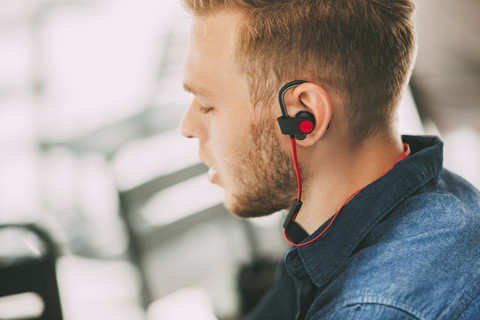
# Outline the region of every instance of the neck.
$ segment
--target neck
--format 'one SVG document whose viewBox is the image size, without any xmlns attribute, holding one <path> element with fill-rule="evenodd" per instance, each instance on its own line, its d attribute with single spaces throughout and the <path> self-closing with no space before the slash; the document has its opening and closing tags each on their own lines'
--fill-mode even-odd
<svg viewBox="0 0 480 320">
<path fill-rule="evenodd" d="M 303 205 L 296 220 L 310 235 L 338 211 L 348 198 L 357 191 L 378 179 L 386 173 L 404 152 L 400 137 L 373 137 L 354 150 L 348 147 L 338 148 L 338 144 L 332 144 L 335 149 L 321 148 L 322 151 L 299 150 L 299 161 L 304 163 L 305 176 L 302 199 Z"/>
</svg>

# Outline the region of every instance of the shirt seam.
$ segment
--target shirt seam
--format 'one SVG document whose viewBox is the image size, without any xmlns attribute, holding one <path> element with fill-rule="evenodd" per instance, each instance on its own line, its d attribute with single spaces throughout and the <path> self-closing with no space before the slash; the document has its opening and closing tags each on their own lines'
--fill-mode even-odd
<svg viewBox="0 0 480 320">
<path fill-rule="evenodd" d="M 329 316 L 343 308 L 349 307 L 357 305 L 377 305 L 381 306 L 395 309 L 407 314 L 419 320 L 430 320 L 432 319 L 419 310 L 405 302 L 391 298 L 380 295 L 359 295 L 357 296 L 346 297 L 340 301 L 340 306 L 338 306 L 327 315 Z"/>
<path fill-rule="evenodd" d="M 468 302 L 455 319 L 456 320 L 461 318 L 459 317 L 462 317 L 465 311 L 480 295 L 480 290 L 478 290 L 475 296 L 473 296 L 471 300 Z M 477 283 L 478 285 L 478 280 Z"/>
</svg>

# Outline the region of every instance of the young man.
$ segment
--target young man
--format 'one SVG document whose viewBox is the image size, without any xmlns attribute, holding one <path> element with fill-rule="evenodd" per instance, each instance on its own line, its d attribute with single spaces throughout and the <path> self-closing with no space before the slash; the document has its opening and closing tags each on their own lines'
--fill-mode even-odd
<svg viewBox="0 0 480 320">
<path fill-rule="evenodd" d="M 181 124 L 182 134 L 200 141 L 200 157 L 210 167 L 208 178 L 225 190 L 225 207 L 240 217 L 264 216 L 289 207 L 295 198 L 304 205 L 287 218 L 285 236 L 294 245 L 285 258 L 286 273 L 281 273 L 274 289 L 253 313 L 252 319 L 478 319 L 480 310 L 480 194 L 470 184 L 442 168 L 442 142 L 432 137 L 400 137 L 396 128 L 396 109 L 411 72 L 416 46 L 412 18 L 414 6 L 411 0 L 185 0 L 184 5 L 193 15 L 190 45 L 184 70 L 184 88 L 195 96 Z M 282 134 L 276 118 L 295 118 L 301 111 L 308 115 L 307 135 Z M 298 189 L 292 149 L 296 149 L 303 186 L 303 195 Z M 285 110 L 281 110 L 277 97 L 280 87 L 299 79 L 279 96 L 285 100 Z M 294 299 L 289 288 L 296 291 Z"/>
</svg>

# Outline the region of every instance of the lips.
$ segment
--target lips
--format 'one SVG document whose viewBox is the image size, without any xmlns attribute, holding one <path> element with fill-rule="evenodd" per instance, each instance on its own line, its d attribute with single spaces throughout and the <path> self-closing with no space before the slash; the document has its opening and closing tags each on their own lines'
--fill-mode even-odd
<svg viewBox="0 0 480 320">
<path fill-rule="evenodd" d="M 218 173 L 214 169 L 210 167 L 207 174 L 208 179 L 211 183 L 216 184 L 218 181 L 219 177 Z"/>
<path fill-rule="evenodd" d="M 203 150 L 201 146 L 199 152 L 199 157 L 202 162 L 207 166 L 209 167 L 207 175 L 207 177 L 210 183 L 214 184 L 218 184 L 219 182 L 219 176 L 218 172 L 214 169 L 212 167 L 208 158 L 207 158 L 204 150 Z"/>
</svg>

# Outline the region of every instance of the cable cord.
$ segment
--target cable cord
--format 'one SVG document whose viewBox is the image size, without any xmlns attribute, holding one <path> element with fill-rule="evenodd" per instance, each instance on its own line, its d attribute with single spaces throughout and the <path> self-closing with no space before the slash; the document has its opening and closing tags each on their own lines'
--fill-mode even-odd
<svg viewBox="0 0 480 320">
<path fill-rule="evenodd" d="M 291 140 L 293 157 L 294 161 L 295 168 L 297 180 L 298 188 L 298 192 L 297 201 L 299 202 L 301 201 L 302 189 L 302 184 L 300 171 L 297 157 L 296 144 L 296 140 L 297 139 L 293 138 Z"/>
<path fill-rule="evenodd" d="M 291 241 L 288 237 L 286 227 L 284 230 L 284 234 L 285 238 L 288 242 L 294 246 L 299 247 L 307 245 L 315 241 L 321 237 L 330 227 L 333 223 L 339 213 L 343 208 L 350 200 L 364 189 L 369 183 L 355 192 L 347 198 L 340 208 L 334 215 L 327 227 L 318 235 L 314 238 L 306 242 L 298 244 Z M 298 197 L 297 201 L 300 202 L 301 198 L 302 191 L 302 187 L 301 176 L 297 158 L 296 143 L 295 138 L 291 139 L 294 162 L 297 177 L 298 189 Z M 396 164 L 404 159 L 410 155 L 410 148 L 408 144 L 404 143 L 403 145 L 405 150 L 401 157 L 383 174 L 380 178 L 384 176 L 393 169 Z M 298 214 L 298 212 L 292 218 L 291 222 L 294 222 Z"/>
</svg>

